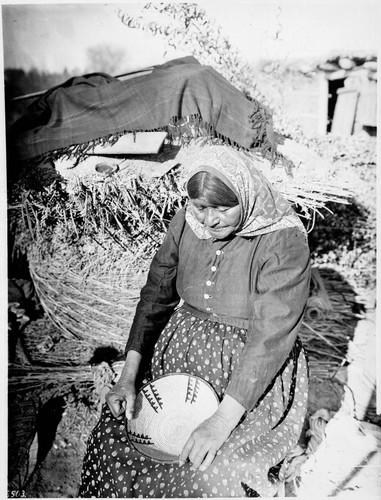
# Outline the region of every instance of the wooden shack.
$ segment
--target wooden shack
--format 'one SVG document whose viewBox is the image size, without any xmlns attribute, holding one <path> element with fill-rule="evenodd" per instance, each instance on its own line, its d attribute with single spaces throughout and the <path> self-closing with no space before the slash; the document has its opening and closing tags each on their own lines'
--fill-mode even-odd
<svg viewBox="0 0 381 500">
<path fill-rule="evenodd" d="M 377 61 L 375 57 L 337 57 L 321 63 L 299 63 L 294 65 L 291 70 L 294 76 L 292 82 L 282 94 L 282 106 L 286 115 L 295 120 L 307 136 L 331 134 L 347 136 L 364 131 L 370 135 L 377 135 Z"/>
</svg>

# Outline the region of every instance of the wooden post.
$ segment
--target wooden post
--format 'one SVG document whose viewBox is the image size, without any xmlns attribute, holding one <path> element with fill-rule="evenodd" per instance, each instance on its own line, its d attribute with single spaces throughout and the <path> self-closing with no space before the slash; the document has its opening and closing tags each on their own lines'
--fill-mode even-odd
<svg viewBox="0 0 381 500">
<path fill-rule="evenodd" d="M 332 124 L 331 133 L 337 135 L 348 136 L 352 135 L 356 114 L 359 92 L 355 89 L 349 89 L 344 87 L 337 91 L 338 96 L 335 108 Z"/>
<path fill-rule="evenodd" d="M 319 95 L 318 114 L 317 133 L 320 135 L 327 135 L 328 115 L 328 81 L 323 73 L 320 73 L 318 77 L 319 87 Z"/>
</svg>

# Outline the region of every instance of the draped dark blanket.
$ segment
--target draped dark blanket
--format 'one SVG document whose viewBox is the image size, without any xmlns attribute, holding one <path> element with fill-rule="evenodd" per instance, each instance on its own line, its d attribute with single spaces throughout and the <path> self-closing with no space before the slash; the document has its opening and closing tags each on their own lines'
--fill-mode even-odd
<svg viewBox="0 0 381 500">
<path fill-rule="evenodd" d="M 154 67 L 152 73 L 122 81 L 104 74 L 95 74 L 72 78 L 63 84 L 49 90 L 29 106 L 27 113 L 16 122 L 12 135 L 12 151 L 21 161 L 42 157 L 53 151 L 64 152 L 78 145 L 95 144 L 100 141 L 114 138 L 126 132 L 156 130 L 166 130 L 172 120 L 185 117 L 197 117 L 219 136 L 232 143 L 247 149 L 259 148 L 264 152 L 274 153 L 275 149 L 271 118 L 267 110 L 256 101 L 247 98 L 211 67 L 202 65 L 192 57 L 184 57 Z"/>
</svg>

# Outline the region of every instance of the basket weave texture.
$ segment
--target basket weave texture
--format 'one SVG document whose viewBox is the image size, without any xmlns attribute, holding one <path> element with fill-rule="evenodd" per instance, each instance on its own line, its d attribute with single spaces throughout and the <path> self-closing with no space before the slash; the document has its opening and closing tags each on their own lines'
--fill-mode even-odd
<svg viewBox="0 0 381 500">
<path fill-rule="evenodd" d="M 111 346 L 122 351 L 127 341 L 140 291 L 145 281 L 146 273 L 138 271 L 129 278 L 125 278 L 123 282 L 115 283 L 110 282 L 110 276 L 87 276 L 84 280 L 82 275 L 70 269 L 66 269 L 64 263 L 53 259 L 47 259 L 42 262 L 32 257 L 29 262 L 30 272 L 40 301 L 47 315 L 65 338 L 86 343 L 93 346 Z"/>
<path fill-rule="evenodd" d="M 169 463 L 177 460 L 185 444 L 193 430 L 216 411 L 219 403 L 217 395 L 208 383 L 199 377 L 178 373 L 176 374 L 166 375 L 146 384 L 137 395 L 134 418 L 128 421 L 127 425 L 129 441 L 142 454 L 156 461 Z"/>
</svg>

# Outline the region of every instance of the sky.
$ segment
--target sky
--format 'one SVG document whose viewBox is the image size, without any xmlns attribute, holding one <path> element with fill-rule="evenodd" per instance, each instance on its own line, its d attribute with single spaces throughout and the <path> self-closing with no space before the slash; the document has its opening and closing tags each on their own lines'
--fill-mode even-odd
<svg viewBox="0 0 381 500">
<path fill-rule="evenodd" d="M 118 18 L 117 11 L 120 6 L 127 13 L 139 14 L 143 2 L 107 3 L 43 3 L 2 2 L 4 66 L 28 69 L 34 67 L 43 71 L 60 72 L 65 69 L 79 73 L 85 71 L 88 64 L 88 48 L 107 45 L 124 53 L 120 64 L 121 72 L 157 64 L 182 54 L 170 52 L 164 56 L 166 45 L 157 38 L 148 37 L 137 30 L 128 29 Z M 318 57 L 337 51 L 348 52 L 358 51 L 377 52 L 377 0 L 253 0 L 247 1 L 199 2 L 223 29 L 226 34 L 248 62 L 254 63 L 261 59 L 282 59 L 286 61 L 295 58 Z"/>
</svg>

